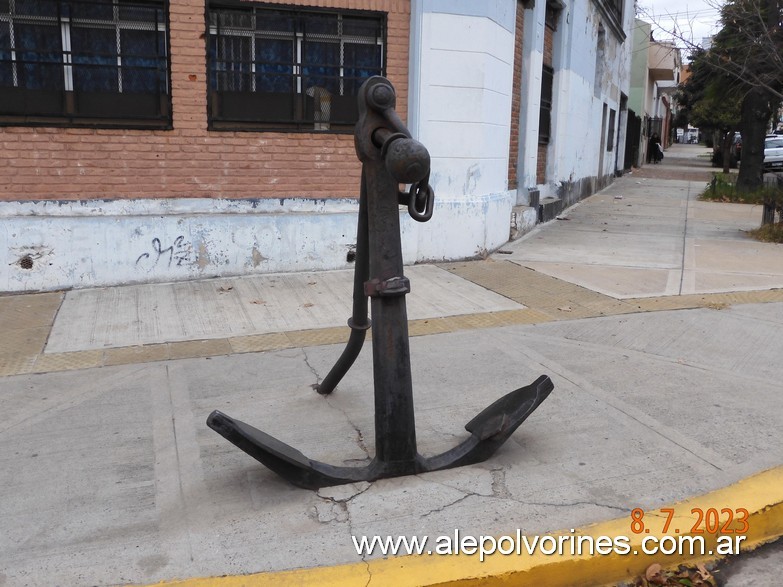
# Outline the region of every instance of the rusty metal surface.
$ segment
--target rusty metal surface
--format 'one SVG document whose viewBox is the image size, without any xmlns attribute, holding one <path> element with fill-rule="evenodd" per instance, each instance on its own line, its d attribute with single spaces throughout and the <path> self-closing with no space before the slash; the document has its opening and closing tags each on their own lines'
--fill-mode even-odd
<svg viewBox="0 0 783 587">
<path fill-rule="evenodd" d="M 335 466 L 311 460 L 294 448 L 247 424 L 214 410 L 206 423 L 245 452 L 297 486 L 312 488 L 412 474 L 471 464 L 487 459 L 546 398 L 553 389 L 552 381 L 544 375 L 531 384 L 507 394 L 482 411 L 465 426 L 471 436 L 445 453 L 427 458 L 420 456 L 417 447 L 410 358 L 408 323 L 405 295 L 410 292 L 410 282 L 404 275 L 400 228 L 399 205 L 405 205 L 414 221 L 425 222 L 431 218 L 434 208 L 434 192 L 429 184 L 430 156 L 424 145 L 414 139 L 395 112 L 396 94 L 390 82 L 381 76 L 366 81 L 359 93 L 359 119 L 355 131 L 355 145 L 358 158 L 363 163 L 361 186 L 352 313 L 349 323 L 352 333 L 344 352 L 322 383 L 313 387 L 321 394 L 330 394 L 350 368 L 361 350 L 370 323 L 367 317 L 368 297 L 371 303 L 376 456 L 366 467 Z M 410 185 L 407 191 L 400 191 L 400 184 Z"/>
</svg>

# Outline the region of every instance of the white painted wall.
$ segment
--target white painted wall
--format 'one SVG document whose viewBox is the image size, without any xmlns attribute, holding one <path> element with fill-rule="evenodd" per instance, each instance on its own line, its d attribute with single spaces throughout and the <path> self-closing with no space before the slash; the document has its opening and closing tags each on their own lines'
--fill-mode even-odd
<svg viewBox="0 0 783 587">
<path fill-rule="evenodd" d="M 510 134 L 513 48 L 514 35 L 488 18 L 436 13 L 424 14 L 421 68 L 421 94 L 419 128 L 419 138 L 429 149 L 433 161 L 431 182 L 437 193 L 453 198 L 467 199 L 476 196 L 505 191 L 507 187 L 508 146 Z"/>
<path fill-rule="evenodd" d="M 563 184 L 578 181 L 584 178 L 607 176 L 614 173 L 619 149 L 624 149 L 623 134 L 617 141 L 621 94 L 629 95 L 630 89 L 631 32 L 634 12 L 632 0 L 625 0 L 624 25 L 628 37 L 622 43 L 604 21 L 593 3 L 572 0 L 563 7 L 555 36 L 554 59 L 555 78 L 551 136 L 547 160 L 547 183 L 538 186 L 542 197 L 557 196 Z M 523 83 L 523 105 L 521 123 L 521 177 L 527 186 L 536 186 L 536 169 L 541 82 L 540 75 L 543 59 L 544 22 L 546 3 L 537 1 L 525 14 Z M 604 103 L 609 110 L 615 110 L 615 143 L 611 152 L 605 151 L 601 159 L 602 114 Z M 602 24 L 605 30 L 605 44 L 602 74 L 596 81 L 596 61 L 598 30 Z"/>
<path fill-rule="evenodd" d="M 28 291 L 145 282 L 156 282 L 260 272 L 291 271 L 345 267 L 347 254 L 356 239 L 356 203 L 352 201 L 278 200 L 241 200 L 180 199 L 168 200 L 8 203 L 0 204 L 0 249 L 5 257 L 0 262 L 0 291 Z M 33 261 L 32 269 L 24 269 L 19 261 L 28 254 Z"/>
<path fill-rule="evenodd" d="M 514 48 L 514 33 L 488 15 L 460 14 L 428 11 L 425 4 L 418 15 L 420 34 L 410 70 L 419 72 L 411 78 L 412 107 L 416 110 L 412 132 L 429 150 L 432 160 L 431 183 L 435 191 L 437 204 L 431 226 L 418 228 L 417 248 L 419 258 L 433 260 L 475 255 L 498 247 L 508 240 L 512 205 L 516 202 L 516 193 L 507 189 Z M 512 24 L 514 0 L 496 0 L 487 13 L 510 10 Z"/>
<path fill-rule="evenodd" d="M 183 199 L 166 200 L 0 203 L 0 292 L 38 291 L 135 283 L 174 281 L 219 276 L 351 268 L 347 253 L 355 247 L 358 204 L 353 200 L 308 200 L 302 199 L 256 200 Z M 417 223 L 401 210 L 404 262 L 468 258 L 487 245 L 497 247 L 508 239 L 510 207 L 507 197 L 486 196 L 463 200 L 437 198 L 433 219 L 426 223 Z M 33 268 L 24 268 L 20 261 L 29 256 Z M 503 225 L 506 238 L 498 236 Z M 496 234 L 489 234 L 493 226 Z"/>
</svg>

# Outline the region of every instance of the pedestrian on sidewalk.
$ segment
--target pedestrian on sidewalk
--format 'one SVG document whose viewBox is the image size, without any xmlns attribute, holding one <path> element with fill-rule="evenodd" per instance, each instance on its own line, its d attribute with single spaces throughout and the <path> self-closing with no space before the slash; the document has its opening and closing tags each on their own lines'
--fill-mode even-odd
<svg viewBox="0 0 783 587">
<path fill-rule="evenodd" d="M 663 153 L 662 146 L 660 142 L 660 138 L 658 134 L 654 132 L 650 137 L 648 144 L 647 161 L 657 164 L 661 161 L 663 157 Z"/>
</svg>

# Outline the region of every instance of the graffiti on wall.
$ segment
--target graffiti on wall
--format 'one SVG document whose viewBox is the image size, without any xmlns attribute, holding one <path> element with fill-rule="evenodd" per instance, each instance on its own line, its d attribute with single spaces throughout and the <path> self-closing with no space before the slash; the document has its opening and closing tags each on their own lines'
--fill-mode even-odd
<svg viewBox="0 0 783 587">
<path fill-rule="evenodd" d="M 191 257 L 192 247 L 191 243 L 185 241 L 185 236 L 179 235 L 170 246 L 164 248 L 160 239 L 156 237 L 151 240 L 152 251 L 143 253 L 137 257 L 135 265 L 150 270 L 162 263 L 166 264 L 167 267 L 176 266 L 183 266 L 191 261 Z"/>
</svg>

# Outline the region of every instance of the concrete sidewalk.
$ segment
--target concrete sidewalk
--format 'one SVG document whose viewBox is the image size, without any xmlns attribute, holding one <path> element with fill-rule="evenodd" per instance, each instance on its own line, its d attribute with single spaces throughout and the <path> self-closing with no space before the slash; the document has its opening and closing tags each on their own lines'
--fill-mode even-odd
<svg viewBox="0 0 783 587">
<path fill-rule="evenodd" d="M 0 585 L 109 585 L 323 567 L 370 560 L 357 554 L 350 536 L 477 535 L 544 534 L 629 515 L 632 508 L 652 509 L 726 486 L 765 469 L 783 464 L 783 396 L 779 393 L 783 372 L 783 248 L 750 240 L 742 232 L 760 224 L 761 209 L 695 201 L 705 182 L 647 177 L 640 171 L 624 178 L 486 260 L 410 268 L 411 348 L 419 450 L 427 456 L 448 449 L 465 436 L 463 425 L 493 400 L 545 373 L 552 377 L 556 391 L 493 458 L 481 465 L 314 492 L 293 488 L 207 428 L 205 418 L 212 409 L 223 410 L 298 448 L 309 457 L 335 464 L 363 464 L 374 454 L 371 355 L 367 348 L 334 394 L 324 399 L 311 389 L 335 362 L 348 335 L 350 273 L 266 276 L 0 297 L 0 408 L 5 416 L 0 426 Z M 357 571 L 357 585 L 369 582 L 370 565 Z"/>
</svg>

